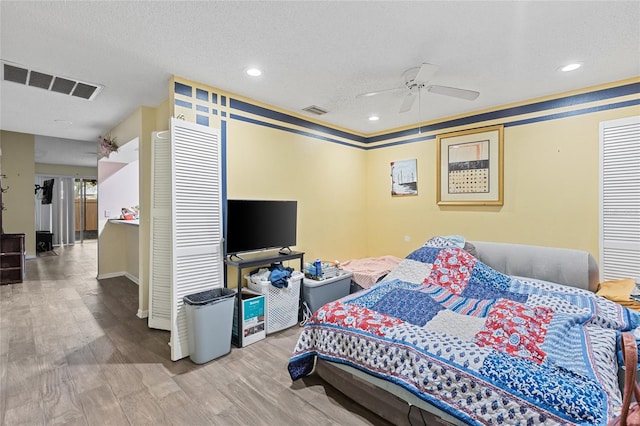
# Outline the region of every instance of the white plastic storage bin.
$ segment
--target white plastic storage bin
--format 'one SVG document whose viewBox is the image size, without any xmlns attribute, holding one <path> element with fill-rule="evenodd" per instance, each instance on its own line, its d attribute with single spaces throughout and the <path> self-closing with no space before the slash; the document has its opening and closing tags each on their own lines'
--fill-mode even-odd
<svg viewBox="0 0 640 426">
<path fill-rule="evenodd" d="M 342 273 L 332 278 L 321 280 L 316 280 L 304 278 L 303 285 L 303 297 L 309 308 L 313 313 L 325 304 L 334 301 L 343 297 L 349 295 L 351 278 L 353 274 L 350 272 L 342 271 Z"/>
<path fill-rule="evenodd" d="M 304 276 L 303 272 L 294 271 L 288 281 L 288 287 L 282 288 L 278 288 L 272 285 L 270 281 L 261 281 L 258 283 L 253 282 L 250 276 L 246 275 L 247 284 L 250 289 L 266 296 L 266 334 L 270 334 L 295 325 L 298 319 L 298 310 L 299 306 L 301 282 Z"/>
</svg>

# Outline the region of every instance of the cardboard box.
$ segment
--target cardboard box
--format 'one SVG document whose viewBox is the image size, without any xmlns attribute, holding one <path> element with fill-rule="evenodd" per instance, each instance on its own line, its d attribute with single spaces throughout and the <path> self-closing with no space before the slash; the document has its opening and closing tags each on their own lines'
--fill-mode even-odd
<svg viewBox="0 0 640 426">
<path fill-rule="evenodd" d="M 238 339 L 238 326 L 237 303 L 234 308 L 233 327 L 233 333 L 234 339 L 239 343 L 238 347 L 243 347 L 249 345 L 265 338 L 266 334 L 265 320 L 266 304 L 265 296 L 249 290 L 243 289 L 241 293 L 242 300 L 241 303 L 241 319 L 242 323 L 240 329 L 242 334 L 240 339 Z"/>
</svg>

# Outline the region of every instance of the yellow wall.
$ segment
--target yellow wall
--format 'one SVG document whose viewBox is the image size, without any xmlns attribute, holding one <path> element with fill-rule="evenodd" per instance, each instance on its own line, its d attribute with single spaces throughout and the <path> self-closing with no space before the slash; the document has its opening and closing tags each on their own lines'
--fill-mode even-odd
<svg viewBox="0 0 640 426">
<path fill-rule="evenodd" d="M 367 153 L 367 201 L 368 220 L 366 234 L 368 238 L 367 255 L 372 256 L 391 254 L 403 257 L 434 235 L 460 234 L 471 240 L 496 241 L 573 248 L 589 251 L 597 260 L 599 251 L 599 122 L 640 114 L 640 108 L 635 106 L 504 128 L 504 206 L 438 206 L 436 202 L 436 139 L 416 143 L 372 150 Z M 389 161 L 417 158 L 418 168 L 418 195 L 411 197 L 390 197 Z M 495 123 L 480 123 L 472 128 Z M 450 130 L 444 129 L 437 133 L 445 133 Z"/>
<path fill-rule="evenodd" d="M 32 257 L 36 256 L 35 245 L 35 200 L 34 193 L 35 171 L 34 161 L 35 155 L 35 140 L 33 135 L 6 131 L 0 131 L 1 169 L 3 175 L 2 184 L 3 188 L 10 187 L 3 195 L 3 203 L 6 210 L 2 211 L 3 217 L 2 223 L 5 233 L 25 233 L 26 257 Z"/>
<path fill-rule="evenodd" d="M 230 121 L 228 126 L 227 147 L 227 177 L 228 199 L 255 199 L 298 200 L 297 249 L 305 251 L 307 259 L 319 258 L 327 260 L 343 259 L 354 256 L 362 256 L 366 253 L 365 224 L 366 212 L 365 208 L 366 192 L 365 172 L 366 168 L 366 151 L 324 141 L 292 133 L 237 121 Z"/>
</svg>

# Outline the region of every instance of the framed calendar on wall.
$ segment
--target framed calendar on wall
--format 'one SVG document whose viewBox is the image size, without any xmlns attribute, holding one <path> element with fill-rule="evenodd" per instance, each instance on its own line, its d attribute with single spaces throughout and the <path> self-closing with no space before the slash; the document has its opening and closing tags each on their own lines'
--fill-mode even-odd
<svg viewBox="0 0 640 426">
<path fill-rule="evenodd" d="M 445 134 L 437 136 L 437 205 L 503 205 L 503 125 L 467 130 Z"/>
</svg>

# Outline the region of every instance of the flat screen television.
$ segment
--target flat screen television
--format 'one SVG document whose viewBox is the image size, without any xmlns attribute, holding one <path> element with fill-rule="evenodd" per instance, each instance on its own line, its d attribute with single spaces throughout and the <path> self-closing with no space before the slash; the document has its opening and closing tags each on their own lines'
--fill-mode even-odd
<svg viewBox="0 0 640 426">
<path fill-rule="evenodd" d="M 227 201 L 226 248 L 227 254 L 233 254 L 263 250 L 288 248 L 296 245 L 297 215 L 297 201 L 249 200 L 235 200 L 229 199 Z"/>
<path fill-rule="evenodd" d="M 52 202 L 53 193 L 54 179 L 48 179 L 43 182 L 41 204 L 51 204 Z"/>
</svg>

